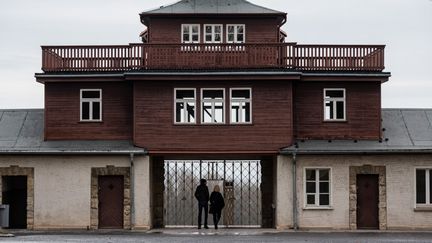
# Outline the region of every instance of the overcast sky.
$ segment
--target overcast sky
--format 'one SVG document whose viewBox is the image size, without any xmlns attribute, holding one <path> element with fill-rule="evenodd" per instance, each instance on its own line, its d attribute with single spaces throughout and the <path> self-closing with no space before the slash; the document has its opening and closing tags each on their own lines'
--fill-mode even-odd
<svg viewBox="0 0 432 243">
<path fill-rule="evenodd" d="M 382 94 L 383 107 L 406 108 L 432 108 L 432 22 L 432 0 L 251 0 L 251 2 L 288 13 L 288 21 L 283 28 L 288 34 L 288 41 L 304 44 L 386 44 L 386 71 L 392 72 L 391 80 L 383 85 Z M 43 108 L 43 85 L 35 82 L 34 73 L 41 71 L 41 56 L 40 45 L 117 44 L 125 44 L 139 42 L 139 33 L 144 29 L 139 20 L 139 12 L 175 2 L 170 0 L 10 0 L 0 0 L 0 108 Z"/>
</svg>

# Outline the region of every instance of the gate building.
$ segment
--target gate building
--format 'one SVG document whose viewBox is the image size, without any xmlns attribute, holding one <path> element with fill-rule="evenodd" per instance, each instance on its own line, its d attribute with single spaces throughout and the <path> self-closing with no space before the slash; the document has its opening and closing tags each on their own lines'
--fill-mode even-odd
<svg viewBox="0 0 432 243">
<path fill-rule="evenodd" d="M 286 229 L 432 229 L 432 186 L 432 111 L 425 109 L 381 109 L 381 85 L 389 80 L 391 74 L 385 70 L 384 45 L 300 44 L 292 41 L 281 28 L 287 21 L 287 13 L 259 6 L 244 0 L 182 0 L 177 3 L 141 13 L 140 20 L 143 26 L 140 43 L 110 46 L 42 46 L 42 72 L 35 74 L 36 81 L 45 87 L 45 108 L 35 110 L 0 110 L 0 183 L 2 204 L 11 204 L 11 228 L 44 229 L 145 229 L 163 227 L 197 227 L 198 205 L 193 193 L 201 180 L 206 178 L 210 192 L 218 184 L 226 203 L 220 223 L 222 227 L 256 227 Z"/>
</svg>

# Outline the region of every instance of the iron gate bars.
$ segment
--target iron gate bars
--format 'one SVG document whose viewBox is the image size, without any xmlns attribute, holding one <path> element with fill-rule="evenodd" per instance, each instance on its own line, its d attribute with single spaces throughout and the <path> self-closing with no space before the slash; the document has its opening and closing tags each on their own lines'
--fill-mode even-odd
<svg viewBox="0 0 432 243">
<path fill-rule="evenodd" d="M 233 212 L 227 215 L 233 215 L 233 219 L 221 221 L 227 226 L 246 227 L 260 227 L 262 218 L 261 213 L 261 167 L 260 160 L 164 160 L 165 175 L 164 182 L 164 223 L 166 227 L 175 226 L 185 227 L 192 226 L 197 224 L 198 210 L 197 203 L 194 197 L 195 188 L 199 185 L 199 180 L 203 178 L 209 181 L 223 182 L 224 186 L 228 185 L 232 187 L 234 193 L 233 198 L 225 198 L 225 204 L 232 203 L 231 207 L 227 206 L 224 210 L 228 210 L 232 208 Z M 209 217 L 209 224 L 212 223 L 211 217 Z M 210 194 L 214 188 L 209 188 Z M 226 189 L 222 188 L 222 194 Z"/>
</svg>

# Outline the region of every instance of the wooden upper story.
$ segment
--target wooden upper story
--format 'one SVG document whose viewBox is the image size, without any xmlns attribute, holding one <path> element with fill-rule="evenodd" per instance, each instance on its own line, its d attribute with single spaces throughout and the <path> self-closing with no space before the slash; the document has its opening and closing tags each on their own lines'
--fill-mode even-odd
<svg viewBox="0 0 432 243">
<path fill-rule="evenodd" d="M 280 12 L 255 5 L 243 0 L 184 0 L 175 4 L 149 11 L 140 14 L 141 22 L 148 28 L 140 34 L 144 43 L 112 46 L 42 46 L 42 70 L 47 73 L 58 72 L 99 72 L 165 70 L 207 70 L 222 69 L 226 70 L 251 69 L 277 69 L 299 71 L 343 71 L 380 72 L 384 70 L 384 45 L 307 45 L 290 42 L 285 42 L 286 34 L 280 29 L 286 21 L 286 13 Z"/>
<path fill-rule="evenodd" d="M 384 72 L 384 45 L 305 45 L 284 42 L 286 35 L 281 29 L 287 14 L 254 5 L 244 0 L 183 0 L 173 5 L 142 13 L 141 22 L 148 28 L 142 33 L 143 43 L 120 46 L 43 46 L 42 74 L 36 74 L 37 81 L 45 84 L 45 140 L 132 140 L 136 146 L 147 148 L 152 153 L 267 153 L 276 154 L 281 148 L 292 145 L 296 140 L 317 139 L 381 139 L 381 83 L 387 81 L 390 75 Z"/>
</svg>

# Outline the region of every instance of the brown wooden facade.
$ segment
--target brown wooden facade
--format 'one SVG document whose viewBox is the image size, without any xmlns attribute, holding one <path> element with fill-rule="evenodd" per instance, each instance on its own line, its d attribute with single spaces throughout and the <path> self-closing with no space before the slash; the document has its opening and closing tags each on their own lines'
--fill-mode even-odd
<svg viewBox="0 0 432 243">
<path fill-rule="evenodd" d="M 384 73 L 384 45 L 305 45 L 281 42 L 280 28 L 284 23 L 286 14 L 243 14 L 239 15 L 191 14 L 140 15 L 143 23 L 147 25 L 148 42 L 121 46 L 42 46 L 42 69 L 44 73 L 36 75 L 37 81 L 45 84 L 45 140 L 132 140 L 136 146 L 146 148 L 152 153 L 242 153 L 275 154 L 282 148 L 292 145 L 297 139 L 381 139 L 381 83 L 388 80 L 389 73 Z M 201 88 L 225 88 L 225 124 L 211 125 L 199 124 L 201 106 L 199 96 Z M 252 124 L 229 124 L 229 89 L 234 87 L 252 88 Z M 197 89 L 197 124 L 174 124 L 174 89 L 184 87 Z M 102 122 L 80 122 L 80 89 L 87 88 L 101 89 L 103 94 Z M 346 121 L 324 121 L 323 92 L 324 88 L 342 88 L 346 90 Z M 181 24 L 201 24 L 200 43 L 188 44 L 181 43 Z M 246 28 L 245 43 L 226 43 L 226 24 L 244 24 Z M 222 43 L 212 44 L 204 42 L 204 24 L 223 24 Z"/>
</svg>

